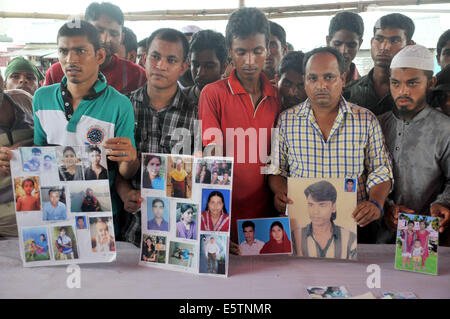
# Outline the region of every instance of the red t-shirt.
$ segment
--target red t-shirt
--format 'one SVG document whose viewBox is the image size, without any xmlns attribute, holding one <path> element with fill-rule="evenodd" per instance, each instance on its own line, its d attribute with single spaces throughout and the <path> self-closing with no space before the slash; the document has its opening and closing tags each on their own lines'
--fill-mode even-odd
<svg viewBox="0 0 450 319">
<path fill-rule="evenodd" d="M 104 74 L 107 80 L 108 85 L 113 87 L 122 94 L 126 94 L 138 89 L 147 81 L 145 71 L 142 67 L 132 62 L 113 55 L 111 63 L 104 69 L 99 70 Z M 48 69 L 46 74 L 45 85 L 50 85 L 61 82 L 62 78 L 64 77 L 64 73 L 59 62 L 57 62 Z"/>
<path fill-rule="evenodd" d="M 259 157 L 259 152 L 263 153 L 262 157 L 270 154 L 271 139 L 271 130 L 274 126 L 276 118 L 281 108 L 281 100 L 277 89 L 271 85 L 267 77 L 261 73 L 261 80 L 263 84 L 263 96 L 255 110 L 250 96 L 240 83 L 236 76 L 236 70 L 233 70 L 229 78 L 207 85 L 201 92 L 199 103 L 199 118 L 202 122 L 202 130 L 203 142 L 205 146 L 213 142 L 224 146 L 224 156 L 234 157 L 234 171 L 233 178 L 231 239 L 237 243 L 237 225 L 236 220 L 240 219 L 268 217 L 276 215 L 273 206 L 273 196 L 266 182 L 266 175 L 261 173 L 261 169 L 264 165 L 266 158 Z M 251 137 L 247 136 L 239 139 L 227 132 L 227 128 L 239 129 L 243 132 L 252 133 Z M 223 135 L 223 142 L 221 136 L 207 136 L 210 128 L 215 128 L 221 131 Z"/>
</svg>

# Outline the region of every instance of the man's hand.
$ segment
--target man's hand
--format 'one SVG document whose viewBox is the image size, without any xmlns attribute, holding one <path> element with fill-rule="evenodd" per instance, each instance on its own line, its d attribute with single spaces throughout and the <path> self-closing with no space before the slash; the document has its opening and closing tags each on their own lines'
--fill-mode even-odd
<svg viewBox="0 0 450 319">
<path fill-rule="evenodd" d="M 443 232 L 448 226 L 450 221 L 450 209 L 443 206 L 439 204 L 435 204 L 431 206 L 430 211 L 430 215 L 433 217 L 440 217 L 439 232 Z"/>
<path fill-rule="evenodd" d="M 10 169 L 10 161 L 12 158 L 12 153 L 10 148 L 6 147 L 0 147 L 0 176 L 8 176 L 11 174 Z"/>
<path fill-rule="evenodd" d="M 111 149 L 107 153 L 109 160 L 117 162 L 133 162 L 137 160 L 137 152 L 132 143 L 130 138 L 124 137 L 115 137 L 107 140 L 103 146 L 107 149 Z"/>
<path fill-rule="evenodd" d="M 366 226 L 370 223 L 380 218 L 381 214 L 381 213 L 377 206 L 373 203 L 369 201 L 364 201 L 357 205 L 357 206 L 352 214 L 352 216 L 357 224 L 361 227 L 365 227 Z"/>
<path fill-rule="evenodd" d="M 131 189 L 127 194 L 124 200 L 124 210 L 130 213 L 133 213 L 139 210 L 141 206 L 142 199 L 140 190 Z"/>
<path fill-rule="evenodd" d="M 386 225 L 389 229 L 393 231 L 397 230 L 398 216 L 400 212 L 403 212 L 407 214 L 415 214 L 415 211 L 406 207 L 402 205 L 385 205 L 387 206 L 384 215 L 384 221 Z"/>
<path fill-rule="evenodd" d="M 235 243 L 230 240 L 230 247 L 229 252 L 232 254 L 237 255 L 241 255 L 240 249 L 239 245 Z"/>
<path fill-rule="evenodd" d="M 286 205 L 289 204 L 293 204 L 293 201 L 289 198 L 287 197 L 287 193 L 283 191 L 282 191 L 275 193 L 274 199 L 274 203 L 275 207 L 279 213 L 285 215 L 286 211 Z"/>
</svg>

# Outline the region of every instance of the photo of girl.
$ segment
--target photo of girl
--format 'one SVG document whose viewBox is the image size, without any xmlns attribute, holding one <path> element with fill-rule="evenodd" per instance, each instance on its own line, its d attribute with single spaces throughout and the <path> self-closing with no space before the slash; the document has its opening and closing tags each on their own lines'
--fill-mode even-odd
<svg viewBox="0 0 450 319">
<path fill-rule="evenodd" d="M 81 153 L 79 147 L 65 146 L 67 147 L 62 148 L 62 153 L 60 147 L 57 148 L 58 165 L 60 181 L 84 180 L 83 174 L 83 170 L 80 158 L 76 155 Z"/>
<path fill-rule="evenodd" d="M 260 254 L 265 254 L 286 253 L 292 253 L 292 245 L 290 240 L 286 232 L 283 227 L 282 222 L 276 221 L 272 223 L 270 230 L 270 240 L 267 242 L 265 244 L 260 251 Z"/>
<path fill-rule="evenodd" d="M 144 155 L 144 168 L 142 178 L 142 182 L 143 188 L 160 190 L 164 190 L 164 179 L 161 175 L 163 175 L 165 170 L 164 162 L 165 158 L 160 156 L 154 155 Z"/>
<path fill-rule="evenodd" d="M 41 261 L 46 260 L 50 260 L 49 245 L 48 240 L 47 227 L 34 227 L 32 228 L 22 228 L 22 234 L 24 247 L 25 257 L 26 262 Z"/>
<path fill-rule="evenodd" d="M 230 220 L 230 216 L 227 211 L 227 205 L 229 208 L 229 202 L 230 190 L 216 190 L 202 189 L 202 203 L 205 203 L 203 207 L 204 207 L 203 211 L 201 215 L 201 231 L 218 231 L 227 232 L 229 229 Z M 204 198 L 207 198 L 206 203 L 205 202 Z M 228 199 L 227 201 L 225 197 Z"/>
<path fill-rule="evenodd" d="M 16 204 L 16 212 L 29 211 L 40 211 L 41 207 L 40 198 L 39 177 L 35 176 L 28 177 L 19 177 L 14 179 L 15 188 Z"/>
</svg>

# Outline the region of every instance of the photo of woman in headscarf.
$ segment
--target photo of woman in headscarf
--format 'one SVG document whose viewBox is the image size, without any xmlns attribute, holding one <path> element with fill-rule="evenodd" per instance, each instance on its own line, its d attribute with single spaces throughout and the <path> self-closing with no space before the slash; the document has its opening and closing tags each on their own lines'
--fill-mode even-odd
<svg viewBox="0 0 450 319">
<path fill-rule="evenodd" d="M 205 209 L 201 215 L 201 230 L 206 231 L 221 231 L 225 232 L 229 230 L 230 218 L 226 208 L 224 196 L 221 191 L 214 190 L 209 194 Z"/>
<path fill-rule="evenodd" d="M 184 167 L 184 163 L 182 158 L 178 157 L 175 161 L 175 169 L 168 173 L 168 177 L 172 186 L 171 194 L 167 195 L 171 197 L 184 198 L 188 198 L 188 187 L 189 182 L 188 179 L 189 175 L 187 171 L 186 171 Z"/>
<path fill-rule="evenodd" d="M 271 224 L 270 231 L 270 239 L 263 247 L 260 252 L 260 254 L 288 253 L 292 253 L 292 247 L 291 242 L 288 237 L 285 231 L 281 222 L 276 221 Z"/>
<path fill-rule="evenodd" d="M 163 165 L 163 161 L 161 157 L 156 155 L 149 155 L 144 157 L 144 168 L 142 180 L 143 182 L 143 188 L 151 189 L 164 190 L 164 179 L 160 175 L 161 165 Z"/>
<path fill-rule="evenodd" d="M 62 165 L 59 166 L 59 176 L 61 181 L 83 180 L 83 170 L 81 165 L 79 165 L 80 161 L 75 152 L 74 148 L 70 146 L 66 146 L 63 150 L 62 154 L 63 156 L 62 161 Z"/>
</svg>

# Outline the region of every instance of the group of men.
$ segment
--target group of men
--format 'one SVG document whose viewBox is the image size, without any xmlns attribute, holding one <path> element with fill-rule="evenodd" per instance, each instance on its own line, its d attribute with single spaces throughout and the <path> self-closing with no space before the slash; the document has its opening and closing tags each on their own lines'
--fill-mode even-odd
<svg viewBox="0 0 450 319">
<path fill-rule="evenodd" d="M 357 180 L 358 205 L 352 214 L 358 226 L 358 243 L 392 243 L 399 211 L 439 216 L 442 239 L 450 240 L 447 232 L 450 215 L 450 109 L 449 95 L 450 29 L 440 37 L 437 47 L 437 60 L 442 69 L 437 78 L 433 76 L 434 58 L 427 49 L 413 42 L 414 24 L 410 18 L 398 13 L 384 16 L 376 22 L 370 43 L 374 68 L 361 78 L 353 61 L 363 41 L 364 23 L 360 15 L 344 11 L 333 17 L 323 47 L 307 52 L 289 51 L 284 29 L 255 8 L 240 8 L 230 16 L 224 35 L 211 30 L 196 31 L 190 40 L 182 32 L 169 28 L 158 29 L 138 44 L 131 30 L 125 29 L 122 10 L 111 3 L 93 3 L 86 9 L 85 18 L 76 29 L 66 22 L 57 34 L 59 61 L 48 70 L 42 88 L 27 91 L 33 96 L 33 111 L 23 103 L 15 102 L 8 91 L 2 92 L 1 113 L 9 115 L 0 119 L 0 174 L 8 176 L 10 150 L 23 145 L 69 145 L 102 144 L 109 150 L 111 194 L 117 194 L 123 202 L 113 207 L 117 237 L 140 245 L 141 238 L 140 193 L 140 159 L 142 153 L 171 153 L 176 149 L 188 154 L 225 155 L 234 157 L 231 241 L 231 252 L 239 254 L 236 220 L 275 216 L 285 213 L 287 204 L 292 202 L 287 196 L 287 177 L 320 178 L 349 178 Z M 11 179 L 3 176 L 0 185 L 0 208 L 12 201 Z M 13 222 L 12 206 L 0 212 L 0 232 Z M 5 74 L 8 83 L 10 74 L 19 73 L 22 82 L 32 82 L 20 74 L 30 71 L 38 81 L 39 76 L 31 66 Z M 192 78 L 193 86 L 185 87 L 186 73 Z"/>
</svg>

